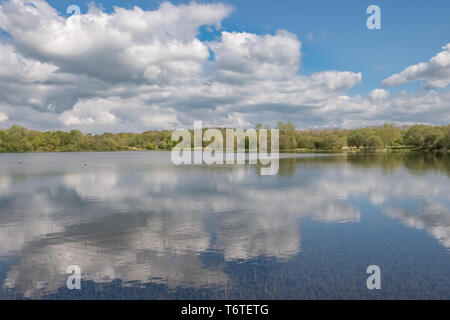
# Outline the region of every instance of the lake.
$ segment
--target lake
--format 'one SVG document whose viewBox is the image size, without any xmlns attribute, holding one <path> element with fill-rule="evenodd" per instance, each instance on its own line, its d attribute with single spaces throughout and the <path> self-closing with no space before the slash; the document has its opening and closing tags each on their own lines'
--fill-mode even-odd
<svg viewBox="0 0 450 320">
<path fill-rule="evenodd" d="M 261 176 L 255 165 L 210 166 L 172 165 L 169 152 L 114 152 L 110 153 L 64 153 L 0 154 L 0 299 L 309 299 L 450 299 L 450 157 L 446 155 L 418 154 L 283 155 L 277 176 Z M 67 268 L 72 265 L 80 266 L 81 274 L 81 290 L 69 290 L 66 284 L 68 277 Z M 366 282 L 369 275 L 366 271 L 369 265 L 378 265 L 381 273 L 381 289 L 368 290 Z"/>
</svg>

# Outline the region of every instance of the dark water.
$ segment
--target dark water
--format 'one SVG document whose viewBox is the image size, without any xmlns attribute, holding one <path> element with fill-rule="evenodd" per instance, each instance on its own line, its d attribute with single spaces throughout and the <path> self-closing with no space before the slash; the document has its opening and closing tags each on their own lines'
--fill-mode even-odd
<svg viewBox="0 0 450 320">
<path fill-rule="evenodd" d="M 260 176 L 256 166 L 172 166 L 168 153 L 139 153 L 0 154 L 0 298 L 53 298 L 205 299 L 326 299 L 331 298 L 354 299 L 403 298 L 450 299 L 450 160 L 448 156 L 413 154 L 404 155 L 310 156 L 282 159 L 278 176 Z M 81 290 L 68 290 L 66 285 L 68 265 L 80 265 L 83 280 Z M 381 290 L 367 290 L 366 267 L 377 264 L 381 270 Z"/>
</svg>

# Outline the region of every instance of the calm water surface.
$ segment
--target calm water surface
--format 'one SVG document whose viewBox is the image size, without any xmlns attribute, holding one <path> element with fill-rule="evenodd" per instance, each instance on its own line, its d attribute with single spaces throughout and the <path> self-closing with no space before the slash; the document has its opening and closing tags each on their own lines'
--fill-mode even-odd
<svg viewBox="0 0 450 320">
<path fill-rule="evenodd" d="M 450 157 L 417 154 L 399 155 L 376 155 L 288 156 L 281 160 L 277 176 L 260 176 L 257 166 L 173 166 L 167 152 L 124 152 L 119 153 L 0 154 L 0 299 L 34 298 L 155 299 L 330 299 L 398 299 L 450 299 Z M 71 265 L 80 265 L 83 280 L 81 290 L 68 290 L 66 269 Z M 382 290 L 368 290 L 366 268 L 374 264 L 380 266 L 382 275 Z"/>
</svg>

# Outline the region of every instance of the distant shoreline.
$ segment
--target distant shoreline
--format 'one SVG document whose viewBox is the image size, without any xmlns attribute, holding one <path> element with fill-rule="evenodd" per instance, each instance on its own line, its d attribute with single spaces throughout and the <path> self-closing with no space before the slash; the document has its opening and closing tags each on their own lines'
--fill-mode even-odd
<svg viewBox="0 0 450 320">
<path fill-rule="evenodd" d="M 418 153 L 429 154 L 450 153 L 450 150 L 446 149 L 434 150 L 427 150 L 412 148 L 403 148 L 401 149 L 370 149 L 366 150 L 362 149 L 350 150 L 316 150 L 312 149 L 280 150 L 279 154 L 337 154 L 345 155 L 360 154 L 397 154 Z M 52 153 L 58 154 L 71 153 L 118 153 L 137 152 L 141 153 L 150 152 L 170 152 L 173 150 L 159 150 L 137 149 L 131 149 L 129 150 L 82 150 L 74 151 L 70 150 L 58 151 L 35 151 L 13 152 L 0 151 L 0 154 L 29 154 Z M 244 153 L 250 153 L 247 149 Z"/>
<path fill-rule="evenodd" d="M 297 130 L 292 123 L 279 122 L 277 128 L 279 132 L 279 150 L 283 153 L 289 152 L 298 153 L 331 153 L 382 152 L 399 152 L 420 151 L 433 152 L 450 150 L 450 125 L 436 126 L 423 125 L 403 126 L 398 126 L 393 123 L 386 123 L 381 126 L 352 129 L 329 129 Z M 106 133 L 93 135 L 89 133 L 85 134 L 78 130 L 62 131 L 43 131 L 29 130 L 20 126 L 15 125 L 5 130 L 0 130 L 0 153 L 47 152 L 97 152 L 120 151 L 171 151 L 180 141 L 172 141 L 172 131 L 168 130 L 154 131 L 148 131 L 141 133 Z M 255 128 L 257 132 L 264 127 L 258 123 Z M 203 147 L 209 145 L 212 141 L 203 141 Z M 245 149 L 249 148 L 247 140 Z M 216 128 L 223 131 L 227 128 Z M 266 125 L 264 128 L 271 129 Z"/>
</svg>

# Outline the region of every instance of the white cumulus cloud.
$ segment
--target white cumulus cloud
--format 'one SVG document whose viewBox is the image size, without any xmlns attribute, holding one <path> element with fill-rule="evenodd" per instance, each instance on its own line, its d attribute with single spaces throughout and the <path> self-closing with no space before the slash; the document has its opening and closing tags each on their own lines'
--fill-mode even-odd
<svg viewBox="0 0 450 320">
<path fill-rule="evenodd" d="M 194 120 L 203 120 L 205 126 L 221 126 L 250 127 L 259 122 L 275 125 L 278 120 L 290 120 L 298 127 L 323 127 L 372 125 L 386 121 L 444 123 L 449 121 L 450 94 L 446 92 L 422 91 L 411 93 L 401 92 L 394 94 L 382 89 L 375 89 L 365 97 L 347 93 L 356 85 L 364 81 L 362 73 L 345 70 L 325 70 L 308 75 L 301 73 L 302 44 L 296 35 L 286 30 L 280 30 L 273 34 L 259 34 L 221 29 L 222 21 L 230 15 L 234 8 L 222 3 L 206 4 L 192 2 L 176 5 L 164 1 L 156 10 L 143 10 L 136 6 L 132 8 L 116 8 L 109 14 L 91 4 L 87 12 L 77 16 L 64 17 L 43 0 L 10 0 L 0 3 L 0 29 L 9 35 L 0 39 L 0 111 L 3 128 L 16 123 L 32 129 L 65 129 L 76 128 L 86 132 L 144 131 L 151 129 L 169 129 L 192 126 Z M 429 61 L 426 82 L 430 86 L 448 80 L 448 48 Z M 202 32 L 210 32 L 209 41 L 203 40 Z"/>
<path fill-rule="evenodd" d="M 430 59 L 429 62 L 423 62 L 408 67 L 401 72 L 393 75 L 383 81 L 383 85 L 390 86 L 398 86 L 412 81 L 421 80 L 425 81 L 424 86 L 427 88 L 442 88 L 447 86 L 450 82 L 450 43 L 443 47 L 443 51 Z"/>
</svg>

